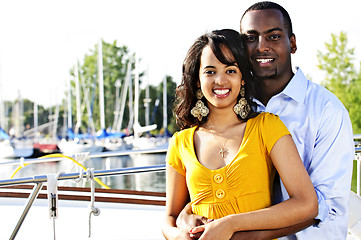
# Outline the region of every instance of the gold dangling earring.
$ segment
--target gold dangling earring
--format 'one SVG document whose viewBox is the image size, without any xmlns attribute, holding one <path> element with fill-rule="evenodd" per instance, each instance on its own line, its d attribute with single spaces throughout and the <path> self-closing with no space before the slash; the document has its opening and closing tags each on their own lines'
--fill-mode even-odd
<svg viewBox="0 0 361 240">
<path fill-rule="evenodd" d="M 245 86 L 244 88 L 245 83 L 243 79 L 241 83 L 241 88 L 240 93 L 241 97 L 237 104 L 235 105 L 233 109 L 235 113 L 241 117 L 241 119 L 246 119 L 247 117 L 250 112 L 250 106 L 247 101 L 245 97 Z"/>
<path fill-rule="evenodd" d="M 191 110 L 191 114 L 195 117 L 200 121 L 202 120 L 202 117 L 206 117 L 209 113 L 209 110 L 201 100 L 203 96 L 201 89 L 198 89 L 196 92 L 196 96 L 198 100 L 196 103 L 196 104 Z"/>
</svg>

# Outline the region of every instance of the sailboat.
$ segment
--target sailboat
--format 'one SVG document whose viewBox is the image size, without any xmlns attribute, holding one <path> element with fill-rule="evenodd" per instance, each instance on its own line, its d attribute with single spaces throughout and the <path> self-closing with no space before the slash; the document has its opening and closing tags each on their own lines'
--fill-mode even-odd
<svg viewBox="0 0 361 240">
<path fill-rule="evenodd" d="M 100 122 L 100 129 L 97 134 L 98 144 L 102 145 L 106 151 L 111 151 L 128 150 L 132 147 L 123 140 L 126 134 L 119 131 L 121 130 L 111 132 L 107 132 L 105 125 L 105 114 L 104 91 L 103 67 L 103 60 L 102 41 L 100 38 L 98 45 L 98 59 L 97 63 L 98 67 L 98 74 L 99 96 Z M 128 62 L 126 82 L 130 81 L 131 62 Z M 121 120 L 123 116 L 121 116 L 121 119 L 117 119 L 119 120 L 121 126 Z M 125 98 L 124 101 L 125 103 Z"/>
<path fill-rule="evenodd" d="M 58 146 L 61 152 L 65 155 L 69 156 L 73 156 L 78 153 L 86 152 L 91 153 L 99 152 L 103 151 L 103 146 L 96 143 L 96 137 L 91 134 L 82 134 L 78 132 L 81 126 L 82 115 L 81 111 L 80 96 L 80 87 L 78 71 L 78 62 L 75 66 L 74 77 L 75 75 L 76 93 L 77 119 L 75 130 L 75 133 L 72 129 L 72 119 L 71 102 L 70 81 L 68 84 L 68 131 L 67 135 L 68 139 L 63 138 L 59 143 Z"/>
<path fill-rule="evenodd" d="M 145 137 L 141 137 L 142 133 L 151 131 L 157 128 L 157 124 L 153 124 L 144 126 L 139 125 L 139 115 L 138 117 L 139 109 L 139 96 L 140 98 L 139 89 L 139 59 L 136 59 L 136 68 L 135 81 L 134 114 L 134 122 L 133 126 L 134 132 L 134 138 L 132 141 L 134 149 L 143 149 L 160 148 L 167 149 L 168 145 L 168 138 L 156 137 L 151 136 L 147 135 Z M 166 92 L 166 88 L 167 87 L 163 87 L 163 127 L 167 128 L 167 117 L 166 113 L 167 109 L 166 100 L 167 102 Z M 165 86 L 166 86 L 166 78 L 164 78 Z"/>
<path fill-rule="evenodd" d="M 50 113 L 49 117 L 50 121 L 46 123 L 39 126 L 38 121 L 38 105 L 34 101 L 34 129 L 25 130 L 24 135 L 32 137 L 34 142 L 33 149 L 34 147 L 34 156 L 40 156 L 48 154 L 55 153 L 59 151 L 57 144 L 57 130 L 59 111 L 59 105 L 56 106 L 54 116 Z M 46 138 L 39 133 L 44 129 L 48 129 L 51 134 L 51 138 Z"/>
<path fill-rule="evenodd" d="M 0 143 L 1 156 L 7 158 L 18 158 L 25 157 L 23 158 L 29 157 L 33 154 L 34 150 L 33 149 L 33 143 L 31 139 L 27 138 L 23 135 L 24 131 L 23 120 L 23 104 L 21 96 L 19 90 L 18 98 L 13 109 L 13 114 L 14 128 L 10 128 L 10 134 L 8 135 L 3 131 L 2 133 L 3 139 Z"/>
</svg>

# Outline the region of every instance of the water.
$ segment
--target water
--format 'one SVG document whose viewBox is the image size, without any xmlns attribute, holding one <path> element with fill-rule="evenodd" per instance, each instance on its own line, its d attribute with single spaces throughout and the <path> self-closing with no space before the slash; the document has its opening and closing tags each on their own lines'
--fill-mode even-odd
<svg viewBox="0 0 361 240">
<path fill-rule="evenodd" d="M 165 172 L 152 172 L 150 173 L 140 173 L 129 175 L 123 175 L 100 177 L 101 181 L 112 189 L 119 189 L 145 191 L 165 192 Z M 165 153 L 161 153 L 157 154 L 134 154 L 123 156 L 96 158 L 91 158 L 79 162 L 87 168 L 94 168 L 94 170 L 117 169 L 122 168 L 146 166 L 165 164 Z M 68 173 L 73 172 L 79 172 L 80 168 L 75 163 L 68 159 L 58 162 L 36 163 L 25 166 L 17 172 L 14 178 L 30 177 L 38 175 L 55 174 L 61 171 Z M 59 181 L 59 186 L 86 187 L 90 187 L 90 182 L 83 179 L 81 182 L 77 183 L 73 180 Z M 0 166 L 0 179 L 9 179 L 14 171 L 19 166 Z M 96 183 L 96 188 L 101 187 Z"/>
</svg>

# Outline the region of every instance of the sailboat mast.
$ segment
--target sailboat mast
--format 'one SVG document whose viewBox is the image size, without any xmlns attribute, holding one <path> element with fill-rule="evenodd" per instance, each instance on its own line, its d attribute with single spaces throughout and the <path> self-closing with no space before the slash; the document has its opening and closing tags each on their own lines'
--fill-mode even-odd
<svg viewBox="0 0 361 240">
<path fill-rule="evenodd" d="M 128 84 L 129 82 L 129 99 L 128 104 L 129 102 L 128 106 L 129 108 L 129 117 L 128 130 L 133 129 L 134 112 L 133 109 L 133 89 L 132 78 L 130 78 Z"/>
<path fill-rule="evenodd" d="M 6 129 L 5 128 L 5 112 L 3 98 L 2 98 L 3 96 L 1 79 L 0 77 L 0 128 Z M 0 76 L 1 77 L 1 74 Z"/>
<path fill-rule="evenodd" d="M 99 98 L 100 116 L 100 125 L 101 129 L 105 129 L 105 121 L 104 102 L 104 92 L 103 73 L 103 64 L 102 45 L 102 39 L 100 39 L 98 45 L 98 72 L 99 90 Z"/>
<path fill-rule="evenodd" d="M 163 80 L 163 129 L 166 130 L 167 128 L 167 76 L 165 76 Z"/>
<path fill-rule="evenodd" d="M 137 128 L 139 125 L 139 117 L 138 119 L 139 111 L 139 59 L 136 58 L 135 61 L 135 78 L 134 95 L 134 126 L 137 126 L 135 127 L 134 128 L 134 136 L 135 138 L 139 137 L 139 131 L 138 133 Z"/>
<path fill-rule="evenodd" d="M 33 110 L 34 112 L 34 140 L 37 141 L 38 131 L 38 106 L 36 102 L 34 102 Z"/>
<path fill-rule="evenodd" d="M 119 132 L 120 132 L 123 120 L 124 113 L 126 100 L 128 88 L 129 85 L 131 80 L 131 60 L 129 60 L 127 67 L 127 72 L 126 74 L 125 83 L 122 90 L 121 103 L 120 109 L 120 113 L 118 117 L 118 123 L 117 121 L 116 131 Z M 129 96 L 129 101 L 130 103 L 131 99 Z"/>
<path fill-rule="evenodd" d="M 68 121 L 67 123 L 68 129 L 72 129 L 72 116 L 71 101 L 72 97 L 71 99 L 71 87 L 70 80 L 69 78 L 67 89 L 68 89 L 68 93 L 67 108 L 68 112 L 67 121 Z"/>
<path fill-rule="evenodd" d="M 79 133 L 78 132 L 81 126 L 81 109 L 80 92 L 80 85 L 79 81 L 78 66 L 78 61 L 75 66 L 74 74 L 75 78 L 76 97 L 77 117 L 77 120 L 75 129 L 75 133 Z"/>
<path fill-rule="evenodd" d="M 145 105 L 145 125 L 148 126 L 150 124 L 149 121 L 150 110 L 149 109 L 150 100 L 149 85 L 149 72 L 147 75 L 147 82 L 145 92 L 144 107 Z"/>
</svg>

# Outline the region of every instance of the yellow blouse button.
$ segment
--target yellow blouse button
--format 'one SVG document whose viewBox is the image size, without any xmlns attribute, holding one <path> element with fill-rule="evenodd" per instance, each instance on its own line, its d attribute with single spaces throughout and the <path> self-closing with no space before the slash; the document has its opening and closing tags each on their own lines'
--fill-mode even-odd
<svg viewBox="0 0 361 240">
<path fill-rule="evenodd" d="M 220 199 L 225 197 L 225 191 L 221 189 L 220 189 L 218 190 L 217 190 L 215 194 L 216 194 L 216 197 Z"/>
<path fill-rule="evenodd" d="M 223 176 L 221 174 L 217 174 L 213 176 L 215 177 L 213 178 L 215 183 L 221 183 L 223 180 Z"/>
</svg>

